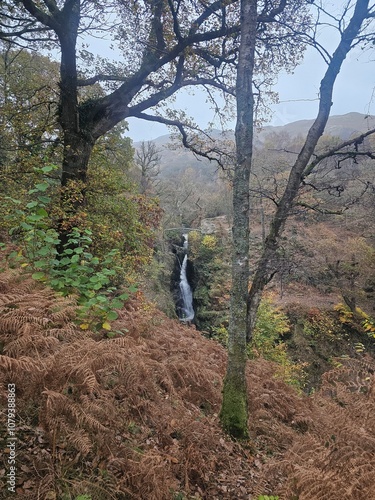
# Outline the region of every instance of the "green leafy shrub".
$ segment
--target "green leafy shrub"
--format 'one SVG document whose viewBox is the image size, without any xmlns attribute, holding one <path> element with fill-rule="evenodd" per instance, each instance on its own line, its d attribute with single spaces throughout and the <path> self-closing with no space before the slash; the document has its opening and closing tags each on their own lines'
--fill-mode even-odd
<svg viewBox="0 0 375 500">
<path fill-rule="evenodd" d="M 211 337 L 217 341 L 222 345 L 227 348 L 228 342 L 228 328 L 223 325 L 219 325 L 221 326 L 213 327 L 211 330 Z"/>
<path fill-rule="evenodd" d="M 287 317 L 280 309 L 273 307 L 271 303 L 265 299 L 261 303 L 258 310 L 256 323 L 253 334 L 253 338 L 248 346 L 248 354 L 250 358 L 260 357 L 275 362 L 279 365 L 276 374 L 289 384 L 299 389 L 303 386 L 305 376 L 302 363 L 293 363 L 288 356 L 286 345 L 282 338 L 290 329 L 290 325 Z"/>
<path fill-rule="evenodd" d="M 217 336 L 218 330 L 222 327 L 226 327 L 228 323 L 228 310 L 230 285 L 229 256 L 227 255 L 225 246 L 217 236 L 209 234 L 203 235 L 197 231 L 191 231 L 189 234 L 189 259 L 193 262 L 194 268 L 194 302 L 196 310 L 196 320 L 198 328 L 203 331 L 207 332 L 209 336 Z"/>
<path fill-rule="evenodd" d="M 52 200 L 48 193 L 51 182 L 47 180 L 36 184 L 28 193 L 36 199 L 27 203 L 23 209 L 20 200 L 10 199 L 17 208 L 9 217 L 17 224 L 9 231 L 19 246 L 20 250 L 10 253 L 9 258 L 16 261 L 33 272 L 32 277 L 49 285 L 55 290 L 65 296 L 73 294 L 77 296 L 81 317 L 90 320 L 81 324 L 82 328 L 101 327 L 110 330 L 109 321 L 116 319 L 117 315 L 116 309 L 121 308 L 130 293 L 123 293 L 113 297 L 117 289 L 114 283 L 114 277 L 123 270 L 115 262 L 120 250 L 116 249 L 111 249 L 103 260 L 95 256 L 89 251 L 92 244 L 92 232 L 88 229 L 81 230 L 74 227 L 68 235 L 68 240 L 63 246 L 63 250 L 58 254 L 57 247 L 60 243 L 58 232 L 51 225 L 51 221 L 48 210 Z M 45 174 L 51 172 L 56 167 L 46 166 L 40 170 Z M 137 291 L 135 286 L 129 286 L 129 292 Z"/>
<path fill-rule="evenodd" d="M 264 299 L 261 303 L 258 310 L 256 324 L 253 333 L 252 339 L 247 348 L 248 357 L 252 359 L 260 357 L 277 363 L 279 367 L 276 374 L 288 383 L 300 389 L 304 382 L 305 375 L 303 369 L 304 365 L 292 362 L 288 356 L 286 346 L 282 339 L 283 335 L 289 332 L 290 326 L 287 316 L 281 311 L 273 306 L 268 300 Z M 228 339 L 228 329 L 222 325 L 213 329 L 212 337 L 223 345 L 227 347 Z"/>
<path fill-rule="evenodd" d="M 256 357 L 260 355 L 266 359 L 278 362 L 284 359 L 283 349 L 279 349 L 284 345 L 281 341 L 282 336 L 290 330 L 290 325 L 287 316 L 280 310 L 273 307 L 269 301 L 265 299 L 261 303 L 258 310 L 256 324 L 254 329 L 252 341 L 249 346 L 249 357 Z"/>
<path fill-rule="evenodd" d="M 96 144 L 89 168 L 86 189 L 86 227 L 91 229 L 93 235 L 92 250 L 98 258 L 104 258 L 112 248 L 118 248 L 119 252 L 116 257 L 116 261 L 123 269 L 122 273 L 118 275 L 119 281 L 132 279 L 136 280 L 140 271 L 152 261 L 155 228 L 158 227 L 162 213 L 158 201 L 138 194 L 134 183 L 130 181 L 127 172 L 128 168 L 132 161 L 133 150 L 128 139 L 124 138 L 115 130 Z"/>
</svg>

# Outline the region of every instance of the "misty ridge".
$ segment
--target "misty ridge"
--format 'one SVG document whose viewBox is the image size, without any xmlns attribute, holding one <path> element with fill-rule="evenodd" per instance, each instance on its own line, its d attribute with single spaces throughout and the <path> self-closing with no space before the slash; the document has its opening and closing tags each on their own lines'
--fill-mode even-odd
<svg viewBox="0 0 375 500">
<path fill-rule="evenodd" d="M 199 157 L 182 145 L 179 139 L 167 134 L 158 137 L 151 141 L 156 147 L 160 158 L 159 169 L 159 178 L 164 180 L 178 177 L 188 169 L 192 169 L 197 179 L 208 181 L 217 177 L 220 168 L 216 162 L 203 157 Z M 262 149 L 280 150 L 293 148 L 293 145 L 299 144 L 306 135 L 314 120 L 307 119 L 293 122 L 280 126 L 266 126 L 256 129 L 254 138 L 255 154 Z M 375 127 L 375 117 L 357 112 L 353 112 L 342 115 L 334 115 L 330 117 L 322 137 L 338 138 L 343 141 L 367 131 Z M 231 143 L 234 151 L 234 130 L 221 131 L 217 129 L 207 131 L 206 143 L 212 144 L 214 140 L 220 149 L 220 142 L 225 142 L 227 146 Z M 142 141 L 132 143 L 135 149 L 139 151 Z M 200 138 L 204 143 L 204 138 Z"/>
</svg>

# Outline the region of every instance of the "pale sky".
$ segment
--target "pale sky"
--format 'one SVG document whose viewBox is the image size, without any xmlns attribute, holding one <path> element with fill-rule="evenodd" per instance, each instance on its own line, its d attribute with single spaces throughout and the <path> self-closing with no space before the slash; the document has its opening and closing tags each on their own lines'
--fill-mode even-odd
<svg viewBox="0 0 375 500">
<path fill-rule="evenodd" d="M 318 97 L 320 81 L 324 74 L 326 66 L 318 54 L 311 49 L 306 54 L 303 62 L 295 71 L 293 75 L 281 75 L 275 89 L 279 94 L 280 103 L 272 106 L 273 118 L 269 125 L 284 125 L 291 122 L 304 119 L 310 119 L 316 116 L 318 105 Z M 375 114 L 375 54 L 357 52 L 350 55 L 345 62 L 335 84 L 331 115 L 345 114 L 353 111 L 366 114 Z M 201 127 L 205 128 L 213 118 L 213 113 L 202 94 L 197 91 L 195 96 L 185 95 L 178 100 L 179 104 L 192 116 Z M 128 136 L 135 141 L 149 140 L 168 133 L 168 129 L 162 125 L 133 118 L 128 120 L 129 126 Z M 234 128 L 234 120 L 227 128 Z M 221 128 L 218 123 L 217 128 Z"/>
<path fill-rule="evenodd" d="M 321 78 L 323 77 L 326 66 L 319 56 L 310 49 L 306 55 L 302 64 L 295 70 L 294 75 L 285 75 L 280 77 L 276 88 L 279 93 L 280 104 L 274 106 L 274 116 L 271 125 L 281 125 L 297 120 L 314 118 L 317 112 L 319 87 Z M 358 50 L 349 55 L 345 61 L 335 84 L 333 96 L 333 104 L 330 115 L 339 115 L 355 111 L 366 114 L 375 114 L 375 68 L 374 53 L 364 53 Z"/>
</svg>

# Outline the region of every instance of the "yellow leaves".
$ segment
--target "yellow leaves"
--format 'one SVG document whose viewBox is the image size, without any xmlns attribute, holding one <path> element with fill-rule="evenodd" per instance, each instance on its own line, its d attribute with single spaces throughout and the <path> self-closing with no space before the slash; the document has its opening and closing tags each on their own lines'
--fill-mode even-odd
<svg viewBox="0 0 375 500">
<path fill-rule="evenodd" d="M 375 320 L 372 320 L 370 317 L 363 322 L 363 326 L 366 332 L 371 334 L 375 334 Z M 374 336 L 375 338 L 375 335 L 373 335 Z"/>
<path fill-rule="evenodd" d="M 202 245 L 207 248 L 211 250 L 215 249 L 217 244 L 217 240 L 215 236 L 206 234 L 202 239 Z"/>
<path fill-rule="evenodd" d="M 352 323 L 353 319 L 353 314 L 348 307 L 341 303 L 338 304 L 334 306 L 334 310 L 338 312 L 339 316 L 338 318 L 341 323 L 344 324 L 348 324 Z"/>
<path fill-rule="evenodd" d="M 365 350 L 365 346 L 360 342 L 356 342 L 354 345 L 355 349 L 357 353 L 363 353 Z"/>
<path fill-rule="evenodd" d="M 193 230 L 188 232 L 189 250 L 189 258 L 194 261 L 197 256 L 198 256 L 201 243 L 202 236 L 201 233 L 195 230 Z"/>
<path fill-rule="evenodd" d="M 371 317 L 366 313 L 357 307 L 356 310 L 356 314 L 357 320 L 362 320 L 361 324 L 364 330 L 367 334 L 372 335 L 375 339 L 375 319 Z M 339 321 L 343 324 L 349 324 L 353 323 L 354 319 L 354 315 L 345 305 L 341 304 L 337 304 L 334 308 L 339 314 Z"/>
<path fill-rule="evenodd" d="M 108 321 L 104 321 L 101 326 L 104 330 L 109 331 L 111 330 L 111 325 Z M 90 323 L 84 322 L 79 325 L 81 330 L 88 330 L 90 327 Z"/>
</svg>

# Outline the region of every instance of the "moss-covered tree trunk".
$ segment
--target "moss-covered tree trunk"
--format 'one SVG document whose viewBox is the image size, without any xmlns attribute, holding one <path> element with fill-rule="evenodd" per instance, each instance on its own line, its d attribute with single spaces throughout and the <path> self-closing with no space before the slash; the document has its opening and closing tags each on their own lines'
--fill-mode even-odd
<svg viewBox="0 0 375 500">
<path fill-rule="evenodd" d="M 252 159 L 253 140 L 254 102 L 252 87 L 257 20 L 257 0 L 241 0 L 241 41 L 238 64 L 236 93 L 237 107 L 236 142 L 237 155 L 233 183 L 233 211 L 232 290 L 231 295 L 227 370 L 224 382 L 223 399 L 220 417 L 224 429 L 235 438 L 243 439 L 248 437 L 248 425 L 247 390 L 245 372 L 247 356 L 246 349 L 247 303 L 249 273 L 249 182 Z"/>
</svg>

